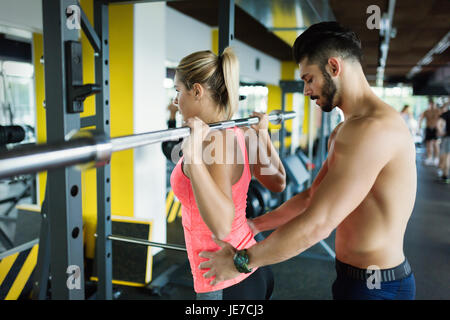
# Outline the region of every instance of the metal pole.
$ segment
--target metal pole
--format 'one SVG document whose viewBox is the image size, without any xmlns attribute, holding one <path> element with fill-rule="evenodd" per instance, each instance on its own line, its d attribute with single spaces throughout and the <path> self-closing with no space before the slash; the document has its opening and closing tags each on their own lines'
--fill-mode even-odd
<svg viewBox="0 0 450 320">
<path fill-rule="evenodd" d="M 47 297 L 48 283 L 50 272 L 51 243 L 50 238 L 50 233 L 48 217 L 47 200 L 44 200 L 42 204 L 41 210 L 41 214 L 42 218 L 41 221 L 38 254 L 33 280 L 33 300 L 45 300 Z M 47 199 L 47 195 L 48 189 L 46 189 L 44 199 Z"/>
<path fill-rule="evenodd" d="M 284 121 L 283 123 L 282 121 L 281 126 L 279 133 L 279 154 L 282 159 L 284 157 L 285 149 L 284 147 L 285 143 L 285 130 Z M 284 90 L 282 90 L 282 112 L 285 112 L 285 109 L 286 99 Z"/>
<path fill-rule="evenodd" d="M 131 237 L 116 235 L 110 235 L 107 237 L 110 241 L 111 240 L 130 243 L 143 245 L 145 246 L 149 246 L 162 248 L 167 249 L 181 251 L 185 252 L 187 251 L 185 247 L 180 245 L 172 244 L 166 244 L 154 242 L 142 239 Z"/>
<path fill-rule="evenodd" d="M 29 173 L 79 164 L 83 164 L 91 162 L 95 162 L 97 167 L 106 165 L 109 161 L 113 152 L 115 152 L 139 147 L 164 141 L 175 140 L 189 136 L 190 132 L 190 127 L 181 127 L 183 128 L 170 129 L 120 137 L 109 139 L 103 135 L 90 131 L 82 131 L 73 136 L 73 140 L 44 145 L 30 146 L 6 152 L 0 156 L 0 179 L 20 174 Z M 233 127 L 250 126 L 259 122 L 259 118 L 252 117 L 210 124 L 211 130 L 219 130 Z M 274 111 L 268 117 L 270 122 L 278 124 L 287 120 L 295 117 L 295 112 L 288 112 Z"/>
<path fill-rule="evenodd" d="M 111 180 L 110 165 L 108 161 L 104 161 L 104 165 L 97 168 L 96 176 L 97 180 L 97 231 L 98 237 L 96 240 L 95 253 L 98 281 L 97 298 L 101 300 L 112 300 L 112 245 L 111 240 L 107 239 L 107 235 L 111 234 L 112 227 L 111 214 Z M 109 105 L 110 95 L 109 84 L 110 74 L 109 69 L 110 63 L 105 63 L 109 61 L 109 14 L 108 5 L 102 1 L 94 1 L 94 26 L 95 32 L 90 32 L 97 35 L 99 39 L 100 52 L 95 57 L 95 83 L 102 85 L 102 90 L 96 96 L 96 104 L 95 125 L 97 130 L 102 133 L 106 140 L 110 139 L 110 110 Z"/>
<path fill-rule="evenodd" d="M 318 145 L 316 158 L 315 165 L 315 172 L 314 177 L 318 172 L 322 164 L 325 159 L 326 155 L 326 140 L 325 142 L 326 131 L 325 127 L 326 123 L 326 118 L 328 117 L 328 113 L 326 113 L 322 111 L 321 116 L 321 124 L 319 140 Z"/>
<path fill-rule="evenodd" d="M 225 49 L 231 45 L 234 38 L 234 33 L 235 9 L 234 11 L 235 1 L 233 0 L 219 0 L 219 54 L 222 54 Z"/>
<path fill-rule="evenodd" d="M 43 170 L 58 168 L 96 160 L 96 148 L 93 140 L 81 139 L 76 140 L 59 143 L 37 145 L 14 149 L 0 156 L 0 178 L 3 178 L 20 174 L 24 174 L 31 173 Z"/>
<path fill-rule="evenodd" d="M 84 299 L 85 295 L 84 290 L 84 275 L 83 232 L 81 188 L 81 173 L 73 168 L 69 167 L 49 171 L 47 177 L 47 192 L 46 197 L 48 213 L 50 245 L 50 255 L 51 293 L 52 299 Z M 71 132 L 80 130 L 80 114 L 70 112 L 67 87 L 71 85 L 68 80 L 66 54 L 66 44 L 73 42 L 78 40 L 79 31 L 67 22 L 67 11 L 70 6 L 77 6 L 78 2 L 74 0 L 42 0 L 45 71 L 45 82 L 47 141 L 50 147 L 62 140 Z M 51 166 L 58 167 L 61 159 L 69 159 L 69 162 L 80 161 L 79 154 L 70 149 L 58 150 L 54 149 L 50 152 L 52 156 L 47 161 L 41 158 L 36 162 L 55 161 Z M 36 154 L 25 159 L 17 157 L 15 167 L 22 165 L 30 172 L 30 166 L 22 160 L 28 160 L 36 167 L 35 159 L 41 155 Z M 86 149 L 90 150 L 90 147 L 81 147 L 81 154 L 85 156 Z M 4 167 L 1 160 L 0 169 Z M 74 271 L 76 274 L 67 274 Z"/>
</svg>

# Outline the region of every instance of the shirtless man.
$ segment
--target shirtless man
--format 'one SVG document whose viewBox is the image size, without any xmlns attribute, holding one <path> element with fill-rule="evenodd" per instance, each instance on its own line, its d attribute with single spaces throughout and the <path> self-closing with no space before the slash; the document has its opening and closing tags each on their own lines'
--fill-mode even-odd
<svg viewBox="0 0 450 320">
<path fill-rule="evenodd" d="M 207 259 L 199 265 L 205 271 L 204 278 L 211 278 L 213 284 L 235 277 L 241 272 L 248 272 L 253 268 L 278 263 L 294 257 L 328 236 L 337 227 L 335 243 L 337 278 L 333 285 L 333 299 L 415 299 L 415 280 L 403 250 L 403 241 L 406 227 L 414 206 L 416 190 L 415 146 L 406 124 L 398 113 L 374 94 L 365 78 L 361 65 L 361 44 L 356 34 L 334 22 L 324 22 L 312 26 L 296 39 L 293 50 L 295 60 L 299 65 L 301 78 L 305 81 L 304 94 L 314 99 L 324 112 L 330 112 L 336 105 L 344 112 L 345 120 L 334 131 L 330 140 L 328 157 L 310 188 L 292 198 L 274 210 L 249 222 L 255 232 L 276 229 L 269 237 L 244 251 L 238 251 L 226 242 L 214 240 L 223 248 L 215 252 L 201 252 L 200 256 Z"/>
<path fill-rule="evenodd" d="M 437 130 L 437 125 L 441 112 L 436 106 L 431 97 L 429 100 L 429 108 L 422 113 L 419 120 L 419 128 L 421 128 L 422 122 L 425 118 L 426 120 L 425 138 L 427 153 L 427 158 L 424 163 L 427 165 L 433 165 L 437 166 L 439 161 L 439 148 Z"/>
</svg>

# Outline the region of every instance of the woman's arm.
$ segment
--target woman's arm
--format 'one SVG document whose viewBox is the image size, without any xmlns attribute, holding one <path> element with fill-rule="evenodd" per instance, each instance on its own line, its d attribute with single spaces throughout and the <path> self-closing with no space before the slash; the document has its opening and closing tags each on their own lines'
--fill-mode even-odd
<svg viewBox="0 0 450 320">
<path fill-rule="evenodd" d="M 186 175 L 190 178 L 195 199 L 198 209 L 203 220 L 215 237 L 222 240 L 226 238 L 230 232 L 234 216 L 234 203 L 232 197 L 232 182 L 233 164 L 229 164 L 218 161 L 214 161 L 210 164 L 206 164 L 203 158 L 203 150 L 211 143 L 223 148 L 222 152 L 226 152 L 227 144 L 224 142 L 225 134 L 220 132 L 215 132 L 214 137 L 214 142 L 204 143 L 202 138 L 207 136 L 209 130 L 208 126 L 199 120 L 194 120 L 188 119 L 187 124 L 191 129 L 191 134 L 183 144 L 183 153 L 185 157 L 185 163 L 184 168 Z M 216 139 L 222 139 L 223 144 L 217 143 Z M 197 132 L 198 129 L 203 132 Z"/>
<path fill-rule="evenodd" d="M 254 112 L 251 116 L 256 116 L 260 118 L 260 122 L 256 125 L 251 126 L 251 128 L 244 128 L 251 171 L 253 176 L 266 188 L 274 192 L 280 192 L 284 190 L 286 185 L 286 175 L 284 167 L 275 148 L 272 144 L 268 130 L 268 118 L 266 114 Z"/>
</svg>

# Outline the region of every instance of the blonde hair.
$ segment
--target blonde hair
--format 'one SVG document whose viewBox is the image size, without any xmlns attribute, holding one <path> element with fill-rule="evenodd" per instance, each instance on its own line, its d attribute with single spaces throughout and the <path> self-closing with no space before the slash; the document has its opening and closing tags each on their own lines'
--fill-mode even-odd
<svg viewBox="0 0 450 320">
<path fill-rule="evenodd" d="M 239 62 L 232 49 L 229 47 L 224 50 L 222 55 L 218 56 L 210 51 L 201 51 L 193 53 L 183 58 L 176 69 L 177 74 L 181 82 L 185 85 L 188 90 L 191 90 L 194 84 L 197 83 L 204 85 L 210 90 L 212 99 L 221 107 L 220 112 L 225 115 L 226 119 L 230 120 L 235 112 L 238 108 L 239 98 Z"/>
</svg>

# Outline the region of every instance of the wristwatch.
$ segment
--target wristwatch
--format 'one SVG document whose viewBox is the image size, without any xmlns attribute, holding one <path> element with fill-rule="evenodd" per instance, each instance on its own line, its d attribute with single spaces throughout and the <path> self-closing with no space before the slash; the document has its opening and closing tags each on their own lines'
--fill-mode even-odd
<svg viewBox="0 0 450 320">
<path fill-rule="evenodd" d="M 252 269 L 249 269 L 248 266 L 249 258 L 247 253 L 247 249 L 242 249 L 244 250 L 237 250 L 235 254 L 233 260 L 234 260 L 234 264 L 237 270 L 241 273 L 248 273 L 252 272 Z"/>
</svg>

